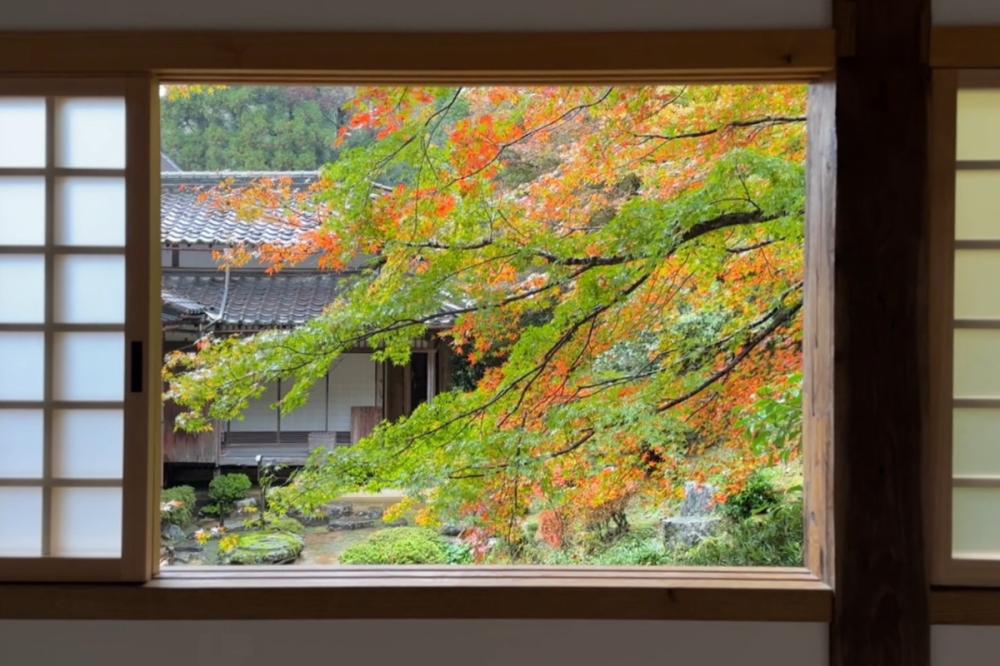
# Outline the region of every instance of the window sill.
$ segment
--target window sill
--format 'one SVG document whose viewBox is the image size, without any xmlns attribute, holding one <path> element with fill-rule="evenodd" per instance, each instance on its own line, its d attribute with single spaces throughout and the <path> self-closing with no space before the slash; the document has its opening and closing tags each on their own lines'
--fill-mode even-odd
<svg viewBox="0 0 1000 666">
<path fill-rule="evenodd" d="M 18 584 L 0 585 L 0 619 L 195 619 L 637 619 L 829 622 L 832 609 L 832 590 L 805 569 L 678 569 L 612 568 L 562 569 L 539 567 L 372 567 L 341 569 L 284 569 L 245 567 L 237 570 L 208 567 L 166 571 L 148 584 L 62 585 Z"/>
</svg>

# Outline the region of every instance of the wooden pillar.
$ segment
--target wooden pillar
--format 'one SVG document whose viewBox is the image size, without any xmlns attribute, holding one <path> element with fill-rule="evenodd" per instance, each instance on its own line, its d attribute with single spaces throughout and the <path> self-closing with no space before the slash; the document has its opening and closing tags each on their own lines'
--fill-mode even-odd
<svg viewBox="0 0 1000 666">
<path fill-rule="evenodd" d="M 927 373 L 923 350 L 926 273 L 922 252 L 928 231 L 927 190 L 929 69 L 927 63 L 930 0 L 860 0 L 836 3 L 839 43 L 837 78 L 836 121 L 838 148 L 835 249 L 835 492 L 836 522 L 835 605 L 830 644 L 832 666 L 927 666 L 929 662 L 928 584 L 924 560 L 921 459 L 922 407 Z"/>
<path fill-rule="evenodd" d="M 404 414 L 405 406 L 405 394 L 404 394 L 406 379 L 404 368 L 387 362 L 385 366 L 385 396 L 384 411 L 386 420 L 394 420 Z"/>
<path fill-rule="evenodd" d="M 437 380 L 436 393 L 442 393 L 451 389 L 452 383 L 451 356 L 452 352 L 448 343 L 439 339 L 436 343 L 436 364 L 437 368 L 436 373 Z"/>
</svg>

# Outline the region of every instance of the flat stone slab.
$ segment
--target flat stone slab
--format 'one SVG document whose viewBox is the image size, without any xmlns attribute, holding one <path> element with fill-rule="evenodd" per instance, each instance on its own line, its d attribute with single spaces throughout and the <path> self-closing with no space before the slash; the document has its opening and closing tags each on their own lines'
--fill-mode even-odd
<svg viewBox="0 0 1000 666">
<path fill-rule="evenodd" d="M 328 525 L 328 529 L 332 531 L 343 531 L 370 528 L 374 527 L 376 522 L 376 518 L 357 516 L 359 517 L 349 517 L 337 518 L 329 521 Z"/>
<path fill-rule="evenodd" d="M 284 532 L 270 532 L 242 534 L 237 546 L 232 552 L 218 555 L 222 564 L 241 565 L 290 564 L 298 558 L 304 547 L 304 541 L 302 537 Z"/>
<path fill-rule="evenodd" d="M 691 547 L 712 536 L 719 530 L 720 518 L 713 516 L 681 516 L 663 519 L 662 524 L 664 543 L 668 549 L 680 547 Z"/>
</svg>

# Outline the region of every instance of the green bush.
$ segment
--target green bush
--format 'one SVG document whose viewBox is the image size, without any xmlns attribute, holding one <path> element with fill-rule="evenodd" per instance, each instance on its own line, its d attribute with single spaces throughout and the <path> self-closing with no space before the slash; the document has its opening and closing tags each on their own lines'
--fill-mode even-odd
<svg viewBox="0 0 1000 666">
<path fill-rule="evenodd" d="M 722 507 L 723 513 L 734 520 L 741 521 L 773 510 L 782 503 L 782 495 L 774 480 L 774 474 L 771 470 L 761 469 L 753 472 L 750 476 L 743 490 L 728 499 Z"/>
<path fill-rule="evenodd" d="M 194 487 L 184 485 L 165 489 L 161 492 L 161 523 L 177 525 L 182 527 L 191 523 L 193 519 L 196 502 L 196 497 Z M 170 508 L 165 508 L 168 504 Z"/>
<path fill-rule="evenodd" d="M 367 540 L 354 545 L 344 551 L 339 557 L 339 561 L 344 564 L 449 564 L 449 556 L 448 544 L 432 530 L 415 527 L 401 527 L 382 530 L 374 533 Z"/>
<path fill-rule="evenodd" d="M 669 564 L 668 555 L 663 547 L 661 538 L 655 528 L 638 529 L 624 535 L 611 544 L 603 551 L 595 554 L 592 563 L 607 566 L 652 566 Z"/>
<path fill-rule="evenodd" d="M 209 485 L 209 495 L 215 502 L 215 508 L 221 522 L 235 508 L 236 502 L 246 498 L 253 485 L 246 474 L 235 473 L 237 474 L 225 474 L 214 478 Z"/>
<path fill-rule="evenodd" d="M 783 503 L 768 512 L 752 516 L 739 522 L 727 521 L 720 534 L 710 538 L 691 548 L 671 554 L 672 563 L 683 565 L 706 566 L 803 566 L 804 517 L 801 497 L 794 501 Z"/>
<path fill-rule="evenodd" d="M 283 532 L 292 534 L 301 535 L 305 533 L 305 527 L 297 520 L 289 516 L 282 516 L 270 513 L 265 513 L 262 518 L 258 517 L 251 518 L 244 521 L 243 526 L 248 529 L 261 529 L 267 532 Z"/>
<path fill-rule="evenodd" d="M 445 547 L 447 562 L 449 564 L 461 565 L 473 563 L 473 557 L 471 548 L 465 543 L 446 542 Z"/>
<path fill-rule="evenodd" d="M 523 529 L 527 540 L 532 541 L 536 541 L 538 532 L 540 525 L 537 518 L 533 518 L 524 522 Z"/>
</svg>

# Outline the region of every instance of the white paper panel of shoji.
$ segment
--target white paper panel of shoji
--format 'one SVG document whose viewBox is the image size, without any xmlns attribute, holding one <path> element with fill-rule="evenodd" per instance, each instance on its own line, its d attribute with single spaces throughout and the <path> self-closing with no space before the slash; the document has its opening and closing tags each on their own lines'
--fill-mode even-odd
<svg viewBox="0 0 1000 666">
<path fill-rule="evenodd" d="M 57 101 L 55 124 L 55 149 L 56 167 L 123 169 L 125 165 L 125 104 L 122 98 L 65 98 Z"/>
<path fill-rule="evenodd" d="M 1000 240 L 1000 170 L 976 170 L 960 170 L 956 174 L 955 217 L 955 228 L 956 240 Z"/>
<path fill-rule="evenodd" d="M 119 401 L 123 399 L 124 390 L 124 338 L 121 332 L 67 332 L 54 335 L 53 366 L 53 394 L 56 400 L 83 401 Z"/>
<path fill-rule="evenodd" d="M 121 177 L 80 176 L 59 178 L 55 182 L 55 225 L 54 232 L 56 244 L 74 246 L 104 246 L 123 247 L 125 243 L 125 180 Z"/>
<path fill-rule="evenodd" d="M 45 166 L 46 152 L 45 130 L 46 126 L 46 103 L 44 98 L 28 98 L 6 97 L 0 99 L 0 167 L 19 167 L 36 168 Z"/>
<path fill-rule="evenodd" d="M 125 261 L 122 255 L 60 255 L 55 258 L 54 279 L 54 321 L 61 323 L 124 323 L 125 311 Z"/>
<path fill-rule="evenodd" d="M 956 329 L 953 334 L 954 346 L 954 397 L 959 398 L 1000 398 L 1000 330 Z"/>
<path fill-rule="evenodd" d="M 958 92 L 957 121 L 956 156 L 958 160 L 1000 160 L 1000 90 L 988 89 L 963 89 Z"/>
<path fill-rule="evenodd" d="M 0 374 L 0 400 L 23 401 L 38 401 L 44 397 L 44 334 L 39 332 L 0 331 L 0 366 L 3 370 Z"/>
<path fill-rule="evenodd" d="M 0 409 L 0 478 L 15 479 L 36 479 L 43 477 L 44 445 L 43 437 L 44 417 L 42 409 Z"/>
<path fill-rule="evenodd" d="M 1000 409 L 990 408 L 955 408 L 953 412 L 953 473 L 957 475 L 990 475 L 1000 476 Z"/>
<path fill-rule="evenodd" d="M 0 254 L 0 323 L 43 323 L 45 316 L 45 257 L 41 254 Z"/>
<path fill-rule="evenodd" d="M 953 492 L 953 551 L 956 556 L 964 558 L 982 558 L 995 559 L 1000 558 L 1000 522 L 997 518 L 1000 507 L 1000 488 L 982 487 L 956 487 Z"/>
<path fill-rule="evenodd" d="M 42 550 L 42 489 L 35 487 L 0 487 L 0 557 L 38 557 Z"/>
<path fill-rule="evenodd" d="M 123 412 L 119 409 L 60 409 L 54 411 L 52 419 L 52 473 L 55 478 L 66 479 L 118 479 L 122 478 L 123 452 Z"/>
<path fill-rule="evenodd" d="M 1000 258 L 1000 250 L 987 250 L 975 249 L 956 251 L 954 268 L 955 272 L 954 316 L 958 319 L 993 319 L 1000 320 Z"/>
<path fill-rule="evenodd" d="M 121 488 L 101 488 L 79 487 L 69 488 L 57 487 L 52 490 L 51 545 L 52 555 L 58 557 L 96 557 L 101 558 L 120 557 L 121 549 L 122 493 Z"/>
<path fill-rule="evenodd" d="M 0 181 L 0 245 L 22 246 L 27 245 L 40 246 L 45 243 L 45 179 L 40 176 L 1 176 Z"/>
</svg>

